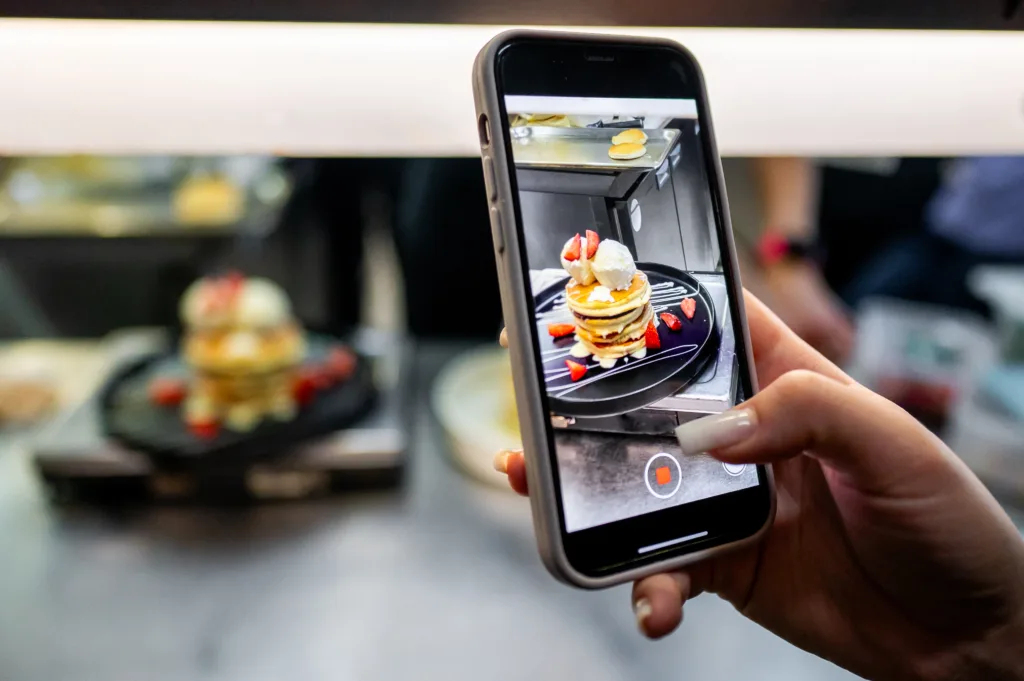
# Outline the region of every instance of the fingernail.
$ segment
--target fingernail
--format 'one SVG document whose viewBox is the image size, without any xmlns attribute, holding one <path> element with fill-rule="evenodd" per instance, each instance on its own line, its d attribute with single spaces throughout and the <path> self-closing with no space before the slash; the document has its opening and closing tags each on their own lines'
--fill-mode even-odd
<svg viewBox="0 0 1024 681">
<path fill-rule="evenodd" d="M 508 458 L 511 452 L 508 450 L 500 450 L 494 457 L 493 462 L 493 466 L 496 471 L 503 474 L 507 474 L 507 466 Z"/>
<path fill-rule="evenodd" d="M 732 446 L 744 441 L 752 435 L 756 427 L 756 416 L 752 409 L 739 409 L 724 412 L 720 414 L 704 417 L 679 426 L 675 430 L 677 439 L 684 454 L 691 454 L 705 452 L 709 450 Z"/>
<path fill-rule="evenodd" d="M 634 612 L 638 627 L 642 633 L 646 633 L 645 623 L 647 618 L 651 615 L 653 610 L 651 604 L 647 598 L 639 598 L 634 604 Z"/>
<path fill-rule="evenodd" d="M 507 348 L 508 346 L 507 330 L 503 328 L 499 335 L 499 345 Z"/>
</svg>

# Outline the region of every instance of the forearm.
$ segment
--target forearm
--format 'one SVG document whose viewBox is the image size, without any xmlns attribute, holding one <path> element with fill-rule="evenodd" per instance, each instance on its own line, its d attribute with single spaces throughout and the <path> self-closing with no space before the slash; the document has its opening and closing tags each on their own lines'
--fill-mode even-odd
<svg viewBox="0 0 1024 681">
<path fill-rule="evenodd" d="M 756 158 L 752 162 L 753 174 L 760 201 L 763 224 L 768 228 L 776 230 L 785 236 L 803 239 L 813 237 L 816 220 L 819 175 L 817 167 L 811 159 L 797 157 Z"/>
</svg>

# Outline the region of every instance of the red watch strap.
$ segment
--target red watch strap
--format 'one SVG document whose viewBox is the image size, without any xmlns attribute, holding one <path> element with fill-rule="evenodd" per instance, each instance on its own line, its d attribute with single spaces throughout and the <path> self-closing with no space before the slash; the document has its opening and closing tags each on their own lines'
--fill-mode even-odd
<svg viewBox="0 0 1024 681">
<path fill-rule="evenodd" d="M 765 232 L 758 241 L 757 248 L 758 259 L 763 266 L 768 266 L 773 265 L 786 258 L 790 253 L 790 242 L 786 237 L 774 232 Z"/>
</svg>

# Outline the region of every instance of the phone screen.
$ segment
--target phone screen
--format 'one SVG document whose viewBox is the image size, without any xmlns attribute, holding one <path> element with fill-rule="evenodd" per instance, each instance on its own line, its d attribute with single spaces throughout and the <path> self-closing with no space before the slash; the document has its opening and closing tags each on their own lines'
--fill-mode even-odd
<svg viewBox="0 0 1024 681">
<path fill-rule="evenodd" d="M 736 534 L 741 524 L 725 519 L 753 501 L 750 492 L 766 484 L 758 466 L 727 466 L 703 453 L 681 452 L 672 431 L 683 422 L 729 409 L 750 394 L 751 384 L 729 244 L 718 189 L 718 169 L 701 120 L 706 107 L 691 75 L 668 65 L 676 53 L 659 55 L 676 88 L 662 82 L 615 87 L 607 79 L 622 78 L 622 67 L 660 57 L 608 48 L 594 58 L 570 50 L 527 55 L 522 68 L 512 55 L 504 55 L 504 127 L 516 184 L 520 245 L 532 307 L 536 358 L 550 422 L 565 544 L 578 567 L 596 574 L 626 563 L 663 558 L 666 552 L 696 550 Z M 572 76 L 563 79 L 529 76 L 543 58 Z"/>
</svg>

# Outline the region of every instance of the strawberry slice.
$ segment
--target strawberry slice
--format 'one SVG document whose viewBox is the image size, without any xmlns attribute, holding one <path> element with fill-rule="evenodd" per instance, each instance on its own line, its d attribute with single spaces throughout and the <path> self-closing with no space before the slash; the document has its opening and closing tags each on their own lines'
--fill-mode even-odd
<svg viewBox="0 0 1024 681">
<path fill-rule="evenodd" d="M 561 256 L 567 261 L 574 261 L 579 260 L 581 253 L 581 236 L 577 233 L 570 242 Z"/>
<path fill-rule="evenodd" d="M 680 307 L 687 319 L 693 319 L 696 311 L 696 302 L 695 298 L 686 298 L 681 301 Z"/>
<path fill-rule="evenodd" d="M 181 380 L 177 379 L 162 377 L 156 377 L 148 384 L 148 394 L 152 402 L 158 406 L 169 407 L 178 406 L 184 400 L 187 390 L 185 382 Z"/>
<path fill-rule="evenodd" d="M 600 240 L 598 234 L 591 230 L 586 230 L 586 256 L 588 260 L 592 260 L 596 253 Z"/>
<path fill-rule="evenodd" d="M 353 352 L 344 346 L 338 346 L 330 350 L 326 362 L 326 370 L 334 380 L 341 381 L 347 380 L 355 371 L 357 360 Z"/>
<path fill-rule="evenodd" d="M 304 370 L 299 372 L 292 386 L 292 396 L 299 405 L 307 405 L 311 403 L 315 397 L 317 390 L 317 378 L 314 373 L 308 370 Z"/>
<path fill-rule="evenodd" d="M 554 323 L 547 325 L 548 333 L 554 338 L 562 338 L 574 333 L 576 328 L 574 324 L 566 323 Z"/>
<path fill-rule="evenodd" d="M 671 331 L 679 331 L 682 326 L 681 320 L 676 316 L 668 312 L 664 312 L 659 315 L 661 319 L 668 327 Z"/>
<path fill-rule="evenodd" d="M 653 319 L 649 324 L 645 332 L 645 345 L 647 349 L 652 350 L 661 349 L 661 341 L 657 329 L 654 324 Z"/>
<path fill-rule="evenodd" d="M 190 432 L 198 438 L 207 440 L 216 438 L 219 432 L 219 425 L 214 419 L 198 419 L 187 422 L 187 425 Z"/>
<path fill-rule="evenodd" d="M 584 365 L 570 360 L 566 360 L 565 363 L 569 371 L 569 374 L 572 381 L 579 381 L 587 372 L 587 367 Z"/>
</svg>

